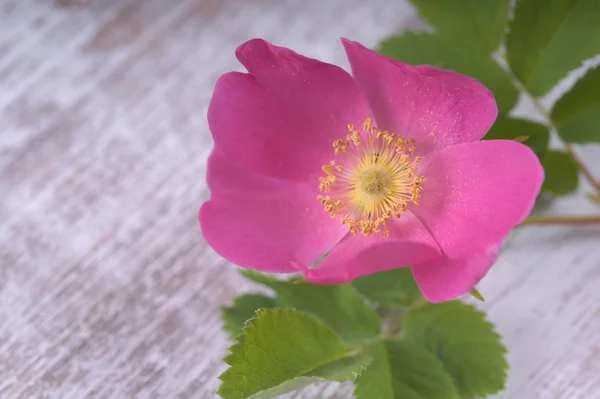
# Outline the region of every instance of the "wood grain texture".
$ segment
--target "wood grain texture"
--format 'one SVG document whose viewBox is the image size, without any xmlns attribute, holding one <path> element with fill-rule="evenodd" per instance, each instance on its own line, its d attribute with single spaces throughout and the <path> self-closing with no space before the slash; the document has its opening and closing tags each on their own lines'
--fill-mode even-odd
<svg viewBox="0 0 600 399">
<path fill-rule="evenodd" d="M 0 5 L 0 321 L 0 398 L 214 398 L 228 341 L 221 329 L 218 307 L 242 291 L 257 289 L 237 275 L 236 268 L 215 255 L 203 241 L 196 218 L 198 207 L 208 195 L 204 180 L 206 158 L 212 144 L 206 121 L 206 111 L 212 88 L 220 73 L 241 69 L 233 55 L 234 48 L 249 37 L 262 37 L 316 58 L 347 66 L 338 37 L 345 36 L 372 46 L 388 34 L 421 25 L 413 9 L 402 1 L 320 0 L 301 1 L 195 0 L 1 0 Z M 526 227 L 510 236 L 498 264 L 479 287 L 488 300 L 484 307 L 503 335 L 510 352 L 511 371 L 507 390 L 497 398 L 600 398 L 600 228 Z M 288 396 L 295 398 L 350 398 L 351 385 L 322 384 Z M 589 213 L 595 210 L 580 197 L 558 202 L 551 213 Z M 600 172 L 600 153 L 597 147 L 580 152 L 595 173 Z M 521 113 L 531 112 L 523 103 Z"/>
</svg>

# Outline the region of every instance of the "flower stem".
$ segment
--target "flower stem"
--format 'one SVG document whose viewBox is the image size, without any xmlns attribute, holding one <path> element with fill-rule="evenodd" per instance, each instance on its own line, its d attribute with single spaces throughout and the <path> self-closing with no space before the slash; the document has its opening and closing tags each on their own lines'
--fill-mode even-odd
<svg viewBox="0 0 600 399">
<path fill-rule="evenodd" d="M 567 151 L 570 155 L 576 165 L 577 165 L 581 172 L 595 189 L 596 191 L 600 193 L 600 181 L 596 180 L 587 167 L 583 163 L 577 155 L 574 150 L 572 145 L 567 143 L 566 145 Z"/>
<path fill-rule="evenodd" d="M 531 216 L 526 219 L 519 225 L 529 225 L 552 224 L 591 224 L 600 223 L 600 216 L 571 217 L 551 216 Z"/>
<path fill-rule="evenodd" d="M 411 303 L 407 309 L 402 313 L 391 321 L 386 329 L 381 333 L 380 338 L 385 339 L 395 336 L 399 333 L 404 322 L 405 316 L 409 312 L 417 309 L 428 303 L 427 299 L 423 296 L 419 296 L 415 301 Z"/>
<path fill-rule="evenodd" d="M 561 137 L 561 140 L 565 146 L 567 151 L 580 171 L 599 194 L 600 192 L 600 182 L 597 181 L 592 174 L 575 152 L 572 144 L 565 142 Z M 542 103 L 539 98 L 535 97 L 523 89 L 525 88 L 521 85 L 522 90 L 531 98 L 535 105 L 537 109 L 546 119 L 550 127 L 556 130 L 556 126 L 554 124 L 548 111 Z"/>
<path fill-rule="evenodd" d="M 380 338 L 385 340 L 398 334 L 404 322 L 405 312 L 403 312 L 403 313 L 396 317 L 397 318 L 392 319 L 387 328 L 380 334 Z"/>
<path fill-rule="evenodd" d="M 545 118 L 548 125 L 551 129 L 557 130 L 554 124 L 549 111 L 546 108 L 539 98 L 529 93 L 522 83 L 514 74 L 510 68 L 508 61 L 504 53 L 495 54 L 500 60 L 504 67 L 507 74 L 512 81 L 516 88 L 530 98 L 538 111 Z M 600 181 L 596 180 L 592 174 L 575 152 L 572 145 L 566 142 L 559 137 L 565 146 L 567 151 L 572 158 L 577 167 L 598 193 L 600 194 Z"/>
</svg>

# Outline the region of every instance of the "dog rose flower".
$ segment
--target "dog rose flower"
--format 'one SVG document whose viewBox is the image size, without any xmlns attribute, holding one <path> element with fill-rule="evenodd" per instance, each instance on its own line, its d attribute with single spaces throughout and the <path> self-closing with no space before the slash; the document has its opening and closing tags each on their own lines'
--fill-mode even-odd
<svg viewBox="0 0 600 399">
<path fill-rule="evenodd" d="M 410 267 L 423 294 L 432 302 L 449 300 L 469 292 L 490 268 L 506 235 L 530 213 L 543 180 L 543 170 L 535 154 L 526 146 L 514 141 L 500 140 L 480 141 L 498 116 L 493 94 L 476 80 L 453 72 L 424 65 L 413 66 L 383 57 L 355 42 L 343 40 L 353 76 L 339 67 L 308 58 L 256 38 L 241 45 L 235 54 L 249 73 L 227 72 L 217 81 L 207 114 L 215 146 L 208 160 L 207 181 L 212 197 L 202 205 L 199 216 L 204 238 L 219 255 L 240 266 L 267 272 L 303 272 L 309 282 L 325 284 L 344 283 L 361 276 L 401 267 Z"/>
</svg>

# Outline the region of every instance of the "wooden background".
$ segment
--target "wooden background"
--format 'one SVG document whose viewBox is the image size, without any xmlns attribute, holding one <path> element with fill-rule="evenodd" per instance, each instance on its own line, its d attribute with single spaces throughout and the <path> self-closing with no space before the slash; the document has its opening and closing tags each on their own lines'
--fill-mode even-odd
<svg viewBox="0 0 600 399">
<path fill-rule="evenodd" d="M 228 341 L 221 329 L 218 307 L 240 292 L 257 288 L 239 277 L 235 267 L 216 256 L 203 241 L 196 218 L 198 208 L 208 194 L 204 183 L 205 161 L 212 144 L 206 122 L 206 108 L 217 76 L 240 67 L 233 56 L 234 47 L 250 37 L 262 37 L 317 58 L 347 66 L 339 39 L 342 35 L 371 46 L 390 33 L 423 26 L 410 6 L 399 0 L 272 1 L 230 0 L 0 0 L 0 398 L 214 398 Z M 483 306 L 504 336 L 511 366 L 508 388 L 497 398 L 600 398 L 600 226 L 585 227 L 523 227 L 511 235 L 497 265 L 479 287 L 489 301 Z M 326 384 L 289 395 L 294 398 L 349 398 L 352 387 Z M 574 214 L 595 212 L 582 196 L 557 203 L 549 212 Z M 596 173 L 600 172 L 600 151 L 596 148 L 577 149 Z M 530 114 L 530 107 L 524 103 L 520 113 Z"/>
</svg>

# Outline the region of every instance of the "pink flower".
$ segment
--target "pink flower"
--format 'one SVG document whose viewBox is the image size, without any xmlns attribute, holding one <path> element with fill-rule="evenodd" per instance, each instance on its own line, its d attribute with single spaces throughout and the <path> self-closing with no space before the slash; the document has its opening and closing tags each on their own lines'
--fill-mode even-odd
<svg viewBox="0 0 600 399">
<path fill-rule="evenodd" d="M 249 73 L 229 72 L 218 80 L 207 114 L 215 145 L 208 162 L 207 182 L 212 196 L 200 209 L 200 222 L 205 238 L 218 254 L 238 265 L 267 272 L 303 272 L 308 281 L 325 284 L 340 283 L 381 271 L 410 266 L 422 293 L 432 302 L 449 300 L 469 292 L 495 262 L 500 245 L 510 231 L 530 213 L 544 176 L 537 157 L 528 147 L 510 140 L 480 141 L 495 120 L 498 111 L 492 93 L 476 80 L 459 74 L 424 65 L 412 66 L 380 56 L 355 42 L 342 40 L 352 68 L 353 77 L 337 66 L 311 59 L 255 38 L 238 47 L 236 56 Z"/>
</svg>

